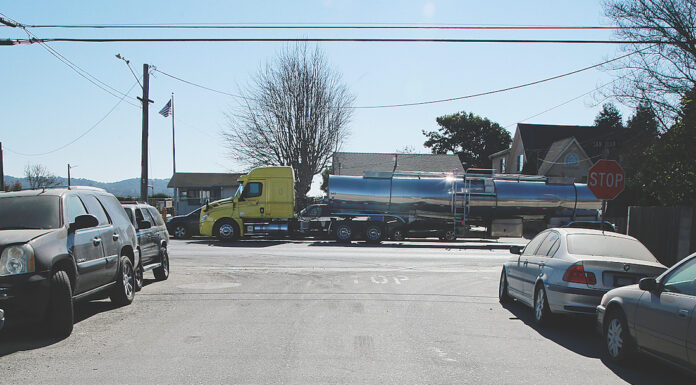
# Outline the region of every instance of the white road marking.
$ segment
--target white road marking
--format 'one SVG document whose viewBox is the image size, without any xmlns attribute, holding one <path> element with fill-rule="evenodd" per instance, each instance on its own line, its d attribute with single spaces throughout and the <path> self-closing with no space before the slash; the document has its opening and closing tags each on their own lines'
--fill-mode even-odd
<svg viewBox="0 0 696 385">
<path fill-rule="evenodd" d="M 190 289 L 211 290 L 222 289 L 226 288 L 237 287 L 241 286 L 241 283 L 233 282 L 204 282 L 202 283 L 195 283 L 178 285 L 177 287 L 183 289 Z"/>
</svg>

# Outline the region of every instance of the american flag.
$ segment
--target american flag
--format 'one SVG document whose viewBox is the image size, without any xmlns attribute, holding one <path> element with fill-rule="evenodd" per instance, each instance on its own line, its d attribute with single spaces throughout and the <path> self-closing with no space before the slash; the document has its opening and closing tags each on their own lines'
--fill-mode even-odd
<svg viewBox="0 0 696 385">
<path fill-rule="evenodd" d="M 159 112 L 162 116 L 167 117 L 172 113 L 172 103 L 171 98 L 170 100 Z"/>
</svg>

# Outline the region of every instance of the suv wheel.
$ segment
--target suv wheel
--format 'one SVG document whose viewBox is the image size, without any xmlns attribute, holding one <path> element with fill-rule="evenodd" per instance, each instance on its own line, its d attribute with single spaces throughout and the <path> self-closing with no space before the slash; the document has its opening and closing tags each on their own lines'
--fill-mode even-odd
<svg viewBox="0 0 696 385">
<path fill-rule="evenodd" d="M 158 281 L 162 281 L 167 279 L 169 275 L 169 262 L 168 253 L 166 248 L 162 248 L 161 253 L 160 251 L 161 257 L 161 266 L 153 270 L 154 276 Z"/>
<path fill-rule="evenodd" d="M 70 335 L 73 329 L 74 318 L 73 311 L 72 290 L 68 275 L 65 271 L 60 270 L 56 272 L 51 276 L 50 287 L 50 299 L 48 313 L 48 317 L 49 329 L 52 335 L 58 337 L 66 337 Z"/>
<path fill-rule="evenodd" d="M 120 256 L 120 266 L 116 281 L 116 286 L 110 296 L 111 301 L 120 306 L 128 305 L 133 301 L 135 293 L 135 274 L 133 265 L 129 258 L 125 256 Z"/>
<path fill-rule="evenodd" d="M 144 273 L 143 268 L 141 262 L 136 269 L 135 269 L 134 275 L 135 273 L 135 279 L 134 288 L 136 292 L 141 290 L 144 286 L 144 276 L 143 278 Z"/>
</svg>

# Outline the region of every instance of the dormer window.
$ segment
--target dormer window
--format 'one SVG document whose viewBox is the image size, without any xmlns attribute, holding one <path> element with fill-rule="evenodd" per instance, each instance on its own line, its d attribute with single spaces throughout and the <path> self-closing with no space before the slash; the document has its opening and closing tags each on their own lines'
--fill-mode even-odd
<svg viewBox="0 0 696 385">
<path fill-rule="evenodd" d="M 577 154 L 572 152 L 567 154 L 565 158 L 565 162 L 564 162 L 567 167 L 578 167 L 579 163 L 579 158 Z"/>
</svg>

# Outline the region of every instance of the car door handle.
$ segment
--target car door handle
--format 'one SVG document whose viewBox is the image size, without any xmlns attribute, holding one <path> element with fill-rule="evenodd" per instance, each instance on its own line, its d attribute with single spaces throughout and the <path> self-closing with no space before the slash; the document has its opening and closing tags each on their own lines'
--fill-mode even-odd
<svg viewBox="0 0 696 385">
<path fill-rule="evenodd" d="M 96 246 L 100 245 L 101 241 L 101 238 L 96 237 L 94 238 L 93 239 L 93 245 Z"/>
<path fill-rule="evenodd" d="M 120 236 L 119 235 L 119 234 L 114 233 L 113 236 L 113 240 L 116 241 L 118 240 Z"/>
<path fill-rule="evenodd" d="M 689 313 L 689 311 L 684 309 L 680 309 L 682 310 L 679 310 L 678 315 L 680 318 L 687 318 Z"/>
</svg>

